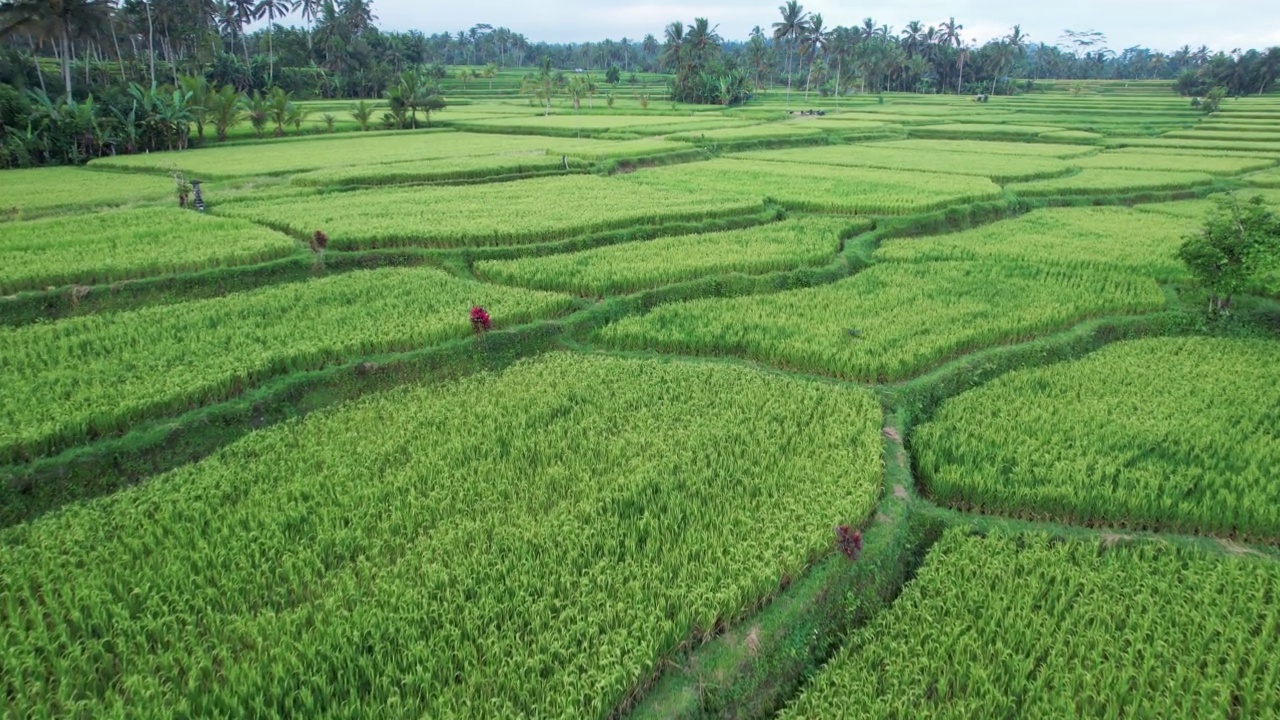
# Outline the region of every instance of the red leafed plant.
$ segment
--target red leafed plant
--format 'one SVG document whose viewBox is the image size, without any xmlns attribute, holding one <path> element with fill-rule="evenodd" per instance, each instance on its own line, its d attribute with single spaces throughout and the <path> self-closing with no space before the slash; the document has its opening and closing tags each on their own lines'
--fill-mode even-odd
<svg viewBox="0 0 1280 720">
<path fill-rule="evenodd" d="M 470 312 L 470 321 L 474 331 L 479 332 L 488 331 L 491 327 L 491 318 L 487 311 L 482 307 L 478 306 L 473 306 Z"/>
<path fill-rule="evenodd" d="M 836 544 L 841 553 L 847 557 L 852 561 L 857 560 L 862 550 L 862 535 L 860 531 L 852 528 L 848 525 L 842 525 L 835 528 Z"/>
</svg>

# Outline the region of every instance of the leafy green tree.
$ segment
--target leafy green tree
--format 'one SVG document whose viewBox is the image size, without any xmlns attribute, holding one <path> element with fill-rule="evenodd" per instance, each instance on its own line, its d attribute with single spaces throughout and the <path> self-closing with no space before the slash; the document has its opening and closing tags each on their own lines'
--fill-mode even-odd
<svg viewBox="0 0 1280 720">
<path fill-rule="evenodd" d="M 527 74 L 522 81 L 522 91 L 544 104 L 545 110 L 544 114 L 549 116 L 551 109 L 551 100 L 561 82 L 552 69 L 552 62 L 549 56 L 544 56 L 540 63 L 538 71 Z"/>
<path fill-rule="evenodd" d="M 1201 231 L 1186 238 L 1178 254 L 1209 295 L 1210 314 L 1221 314 L 1230 308 L 1234 296 L 1245 291 L 1260 281 L 1264 273 L 1280 268 L 1280 217 L 1270 210 L 1262 197 L 1256 196 L 1244 203 L 1233 193 L 1219 199 Z"/>
<path fill-rule="evenodd" d="M 607 84 L 616 86 L 621 81 L 621 72 L 616 65 L 610 65 L 606 70 L 605 77 L 605 81 Z"/>
<path fill-rule="evenodd" d="M 256 138 L 262 138 L 267 124 L 270 118 L 269 100 L 262 95 L 260 91 L 255 90 L 251 96 L 246 96 L 244 102 L 245 114 L 255 132 Z"/>
<path fill-rule="evenodd" d="M 351 106 L 350 112 L 351 116 L 357 123 L 362 131 L 368 131 L 371 120 L 375 110 L 373 105 L 365 100 L 361 100 Z"/>
<path fill-rule="evenodd" d="M 70 97 L 72 92 L 71 63 L 73 35 L 93 33 L 107 24 L 114 5 L 108 0 L 6 0 L 0 3 L 0 36 L 7 36 L 17 32 L 29 33 L 44 40 L 49 40 L 57 44 L 66 96 Z"/>
<path fill-rule="evenodd" d="M 209 93 L 206 102 L 206 111 L 207 121 L 214 126 L 217 141 L 226 141 L 228 130 L 243 121 L 246 116 L 242 106 L 242 95 L 235 90 L 231 85 L 223 85 L 216 91 Z"/>
</svg>

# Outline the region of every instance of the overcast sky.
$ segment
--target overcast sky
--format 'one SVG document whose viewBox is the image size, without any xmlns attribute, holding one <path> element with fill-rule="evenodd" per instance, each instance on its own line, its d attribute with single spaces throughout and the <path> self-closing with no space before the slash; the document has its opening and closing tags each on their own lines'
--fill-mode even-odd
<svg viewBox="0 0 1280 720">
<path fill-rule="evenodd" d="M 936 25 L 951 16 L 965 26 L 963 37 L 980 43 L 1005 34 L 1018 22 L 1033 42 L 1056 43 L 1064 29 L 1093 29 L 1106 33 L 1113 51 L 1138 44 L 1169 52 L 1185 44 L 1226 50 L 1280 45 L 1280 0 L 1059 0 L 1023 2 L 1004 0 L 922 0 L 860 2 L 809 0 L 802 2 L 806 11 L 822 13 L 826 26 L 858 24 L 870 15 L 878 25 L 888 23 L 897 31 L 910 19 Z M 777 18 L 779 1 L 684 3 L 659 0 L 472 0 L 450 3 L 429 3 L 424 0 L 373 0 L 380 27 L 393 30 L 417 29 L 427 34 L 465 29 L 479 23 L 510 27 L 533 41 L 572 42 L 627 37 L 635 40 L 651 32 L 661 40 L 663 26 L 674 20 L 690 21 L 696 16 L 708 17 L 725 39 L 744 39 L 755 24 L 767 29 Z"/>
</svg>

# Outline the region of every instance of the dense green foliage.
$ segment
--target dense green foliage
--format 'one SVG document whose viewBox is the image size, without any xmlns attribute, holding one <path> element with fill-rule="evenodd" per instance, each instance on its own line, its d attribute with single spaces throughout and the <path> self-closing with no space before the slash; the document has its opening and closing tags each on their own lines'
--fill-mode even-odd
<svg viewBox="0 0 1280 720">
<path fill-rule="evenodd" d="M 91 285 L 162 274 L 260 262 L 285 256 L 300 250 L 295 240 L 244 220 L 220 218 L 169 207 L 158 207 L 0 224 L 0 295 L 26 290 L 71 284 Z"/>
<path fill-rule="evenodd" d="M 486 184 L 455 187 L 394 188 L 293 199 L 230 203 L 218 209 L 226 215 L 251 219 L 304 235 L 323 229 L 337 249 L 415 245 L 447 247 L 539 243 L 600 231 L 683 220 L 698 220 L 760 211 L 763 196 L 751 197 L 740 192 L 715 192 L 711 186 L 676 195 L 659 189 L 611 178 L 573 176 L 525 180 L 517 184 Z"/>
<path fill-rule="evenodd" d="M 1199 231 L 1189 235 L 1179 250 L 1179 256 L 1209 293 L 1212 311 L 1220 313 L 1230 308 L 1233 296 L 1261 284 L 1263 276 L 1280 270 L 1280 215 L 1273 211 L 1260 194 L 1243 203 L 1234 193 L 1215 199 L 1215 206 Z"/>
<path fill-rule="evenodd" d="M 382 352 L 409 350 L 463 337 L 469 333 L 468 308 L 484 304 L 499 326 L 509 326 L 568 309 L 568 297 L 462 281 L 430 268 L 360 271 L 211 299 L 0 330 L 0 460 L 44 454 L 65 443 L 121 431 L 140 419 L 160 413 L 174 414 L 207 401 L 226 398 L 255 383 L 278 374 L 306 370 Z"/>
<path fill-rule="evenodd" d="M 582 294 L 609 294 L 633 292 L 726 272 L 763 273 L 825 263 L 833 258 L 843 234 L 867 228 L 868 224 L 845 218 L 805 217 L 747 229 L 669 238 L 600 248 L 576 253 L 502 261 L 483 261 L 476 264 L 476 271 L 481 277 L 498 282 L 548 290 L 560 290 Z"/>
<path fill-rule="evenodd" d="M 1273 472 L 1280 464 L 1280 348 L 1273 342 L 1200 338 L 1143 340 L 1118 344 L 1075 362 L 1016 372 L 944 403 L 934 419 L 919 429 L 912 445 L 926 486 L 939 501 L 1012 514 L 1047 515 L 1078 522 L 1099 522 L 1257 537 L 1280 538 L 1280 481 Z"/>
<path fill-rule="evenodd" d="M 975 201 L 999 198 L 1000 187 L 983 177 L 800 164 L 737 159 L 719 159 L 687 166 L 666 167 L 634 173 L 618 180 L 635 188 L 650 188 L 671 198 L 682 198 L 714 188 L 721 194 L 771 198 L 789 208 L 806 211 L 858 214 L 909 214 Z"/>
<path fill-rule="evenodd" d="M 8 640 L 0 662 L 0 691 L 18 714 L 209 716 L 249 713 L 302 717 L 605 717 L 684 643 L 751 609 L 830 545 L 833 526 L 866 517 L 880 491 L 880 406 L 871 393 L 720 365 L 617 360 L 558 354 L 447 384 L 404 388 L 254 434 L 209 458 L 120 493 L 0 533 L 0 633 Z"/>
<path fill-rule="evenodd" d="M 1079 270 L 1124 271 L 1152 276 L 1162 280 L 1181 280 L 1189 277 L 1177 254 L 1182 238 L 1197 225 L 1194 221 L 1170 215 L 1139 212 L 1130 208 L 1090 207 L 1086 208 L 1052 208 L 1033 211 L 1017 218 L 1001 221 L 959 233 L 889 241 L 876 252 L 876 259 L 891 261 L 951 261 L 1016 262 L 1040 265 L 1057 265 Z"/>
<path fill-rule="evenodd" d="M 1273 599 L 1280 595 L 1280 569 L 1274 561 L 1214 555 L 1152 543 L 1109 547 L 1099 542 L 1058 541 L 1042 536 L 972 536 L 957 528 L 936 544 L 917 576 L 891 608 L 853 635 L 845 649 L 780 717 L 786 718 L 962 718 L 1269 717 L 1280 713 L 1280 662 L 1274 637 L 1280 632 L 1280 613 Z"/>
<path fill-rule="evenodd" d="M 1080 272 L 1062 268 L 969 262 L 881 263 L 848 279 L 825 286 L 767 295 L 692 301 L 660 306 L 647 314 L 625 318 L 599 331 L 599 340 L 621 348 L 695 354 L 735 354 L 782 367 L 864 381 L 899 380 L 959 354 L 984 346 L 1006 343 L 1057 330 L 1091 315 L 1146 311 L 1161 307 L 1165 300 L 1154 281 L 1122 271 Z"/>
</svg>

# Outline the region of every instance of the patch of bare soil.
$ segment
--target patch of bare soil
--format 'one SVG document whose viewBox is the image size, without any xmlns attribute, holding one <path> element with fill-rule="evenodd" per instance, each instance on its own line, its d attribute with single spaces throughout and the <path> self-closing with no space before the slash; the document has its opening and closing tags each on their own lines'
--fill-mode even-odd
<svg viewBox="0 0 1280 720">
<path fill-rule="evenodd" d="M 1263 557 L 1263 554 L 1253 549 L 1228 539 L 1218 539 L 1218 543 L 1222 546 L 1225 551 L 1233 555 L 1242 556 L 1250 555 Z"/>
<path fill-rule="evenodd" d="M 891 426 L 887 426 L 882 429 L 882 433 L 884 437 L 894 442 L 900 443 L 902 442 L 902 438 L 897 428 Z"/>
<path fill-rule="evenodd" d="M 893 489 L 893 493 L 894 497 L 902 500 L 906 500 L 909 496 L 907 491 L 904 486 L 900 485 L 895 485 Z"/>
<path fill-rule="evenodd" d="M 758 654 L 760 645 L 760 629 L 758 625 L 754 625 L 747 634 L 744 640 L 744 644 L 753 657 Z"/>
<path fill-rule="evenodd" d="M 1105 547 L 1110 548 L 1122 541 L 1133 539 L 1133 536 L 1115 533 L 1105 532 L 1101 534 L 1102 541 Z"/>
</svg>

